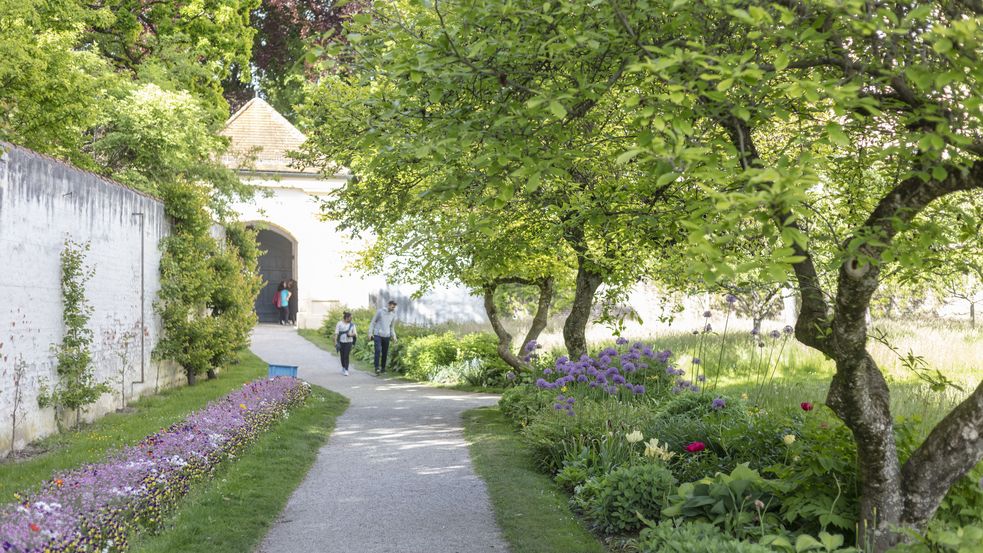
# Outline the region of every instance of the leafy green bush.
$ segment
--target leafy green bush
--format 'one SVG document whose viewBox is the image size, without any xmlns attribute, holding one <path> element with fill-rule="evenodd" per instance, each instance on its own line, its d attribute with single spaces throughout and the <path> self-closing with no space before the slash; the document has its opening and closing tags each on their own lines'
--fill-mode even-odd
<svg viewBox="0 0 983 553">
<path fill-rule="evenodd" d="M 912 534 L 915 542 L 897 546 L 891 549 L 889 553 L 978 553 L 983 543 L 983 524 L 978 520 L 971 524 L 956 526 L 948 525 L 940 521 L 931 522 L 923 534 Z"/>
<path fill-rule="evenodd" d="M 777 493 L 783 490 L 781 482 L 763 479 L 759 473 L 742 463 L 729 474 L 717 473 L 713 477 L 682 484 L 676 493 L 668 498 L 666 507 L 662 512 L 662 516 L 708 522 L 720 528 L 727 534 L 742 538 L 765 535 L 769 529 L 779 526 L 779 518 L 773 513 L 779 509 Z"/>
<path fill-rule="evenodd" d="M 855 531 L 858 509 L 858 479 L 856 463 L 856 449 L 849 430 L 841 422 L 831 419 L 808 423 L 803 427 L 801 436 L 789 447 L 784 460 L 764 470 L 777 477 L 787 486 L 782 498 L 781 513 L 784 522 L 797 532 L 817 533 L 831 526 L 851 534 Z"/>
<path fill-rule="evenodd" d="M 608 534 L 621 534 L 638 531 L 644 524 L 639 517 L 652 518 L 658 517 L 666 496 L 674 486 L 676 482 L 671 472 L 660 463 L 642 463 L 637 465 L 620 467 L 598 479 L 597 491 L 584 496 L 584 502 L 580 505 L 588 521 L 601 531 Z"/>
<path fill-rule="evenodd" d="M 430 335 L 417 338 L 408 343 L 403 354 L 403 361 L 406 375 L 417 380 L 431 380 L 439 367 L 448 365 L 458 359 L 458 338 L 452 331 L 441 334 Z"/>
<path fill-rule="evenodd" d="M 638 549 L 643 553 L 773 553 L 773 550 L 763 546 L 737 540 L 725 535 L 716 527 L 710 524 L 700 522 L 694 523 L 687 523 L 677 526 L 670 521 L 664 521 L 656 525 L 651 525 L 642 531 L 638 545 Z"/>
</svg>

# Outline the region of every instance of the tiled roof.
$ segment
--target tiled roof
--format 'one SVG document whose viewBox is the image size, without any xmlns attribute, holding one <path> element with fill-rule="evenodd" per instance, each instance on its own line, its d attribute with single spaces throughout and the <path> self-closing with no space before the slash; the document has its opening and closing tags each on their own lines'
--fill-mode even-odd
<svg viewBox="0 0 983 553">
<path fill-rule="evenodd" d="M 220 134 L 232 138 L 229 153 L 222 158 L 222 163 L 231 168 L 241 168 L 257 171 L 264 171 L 298 173 L 318 173 L 314 168 L 300 168 L 287 156 L 287 152 L 297 150 L 306 139 L 304 135 L 276 110 L 261 98 L 253 98 L 230 117 Z"/>
</svg>

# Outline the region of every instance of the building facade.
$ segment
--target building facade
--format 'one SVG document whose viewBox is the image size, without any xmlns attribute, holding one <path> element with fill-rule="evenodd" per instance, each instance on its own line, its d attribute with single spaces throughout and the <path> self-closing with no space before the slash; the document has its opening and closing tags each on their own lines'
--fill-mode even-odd
<svg viewBox="0 0 983 553">
<path fill-rule="evenodd" d="M 400 302 L 400 321 L 420 323 L 437 323 L 449 320 L 475 322 L 486 320 L 481 301 L 463 288 L 442 288 L 420 298 L 410 298 L 414 290 L 405 287 L 389 286 L 381 276 L 364 274 L 351 267 L 364 241 L 339 230 L 335 222 L 322 220 L 320 198 L 342 187 L 351 175 L 344 167 L 329 175 L 323 175 L 312 169 L 296 167 L 287 154 L 300 148 L 306 137 L 263 99 L 255 98 L 230 117 L 222 133 L 232 141 L 229 153 L 223 160 L 227 166 L 239 170 L 243 179 L 257 188 L 253 201 L 232 206 L 243 222 L 257 230 L 260 249 L 265 251 L 258 262 L 265 284 L 255 303 L 260 322 L 271 323 L 278 320 L 273 301 L 277 286 L 283 280 L 296 279 L 298 292 L 298 327 L 315 328 L 320 326 L 326 313 L 334 306 L 375 307 L 393 298 Z"/>
</svg>

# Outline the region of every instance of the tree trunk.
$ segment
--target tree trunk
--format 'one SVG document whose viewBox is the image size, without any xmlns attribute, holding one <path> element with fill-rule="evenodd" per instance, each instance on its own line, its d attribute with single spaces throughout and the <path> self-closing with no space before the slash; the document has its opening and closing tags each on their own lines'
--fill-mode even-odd
<svg viewBox="0 0 983 553">
<path fill-rule="evenodd" d="M 518 357 L 527 344 L 536 340 L 546 326 L 550 307 L 554 294 L 554 277 L 548 277 L 536 282 L 523 279 L 503 279 L 484 286 L 484 304 L 486 313 L 499 341 L 497 349 L 500 357 L 512 367 L 518 370 L 528 370 L 528 365 Z M 525 339 L 519 347 L 518 355 L 512 351 L 512 336 L 501 323 L 497 306 L 494 301 L 494 295 L 498 286 L 507 283 L 533 285 L 538 286 L 540 292 L 537 310 L 529 330 L 526 335 Z"/>
<path fill-rule="evenodd" d="M 763 318 L 756 314 L 752 317 L 753 323 L 753 331 L 752 331 L 754 335 L 760 335 L 760 332 Z"/>
<path fill-rule="evenodd" d="M 571 311 L 564 323 L 563 334 L 566 347 L 571 358 L 576 359 L 587 352 L 586 333 L 586 327 L 589 321 L 596 291 L 603 280 L 602 276 L 586 267 L 585 260 L 581 257 L 578 261 L 578 270 L 576 278 L 576 289 Z"/>
<path fill-rule="evenodd" d="M 210 380 L 217 378 L 217 374 L 215 369 L 214 368 L 210 368 L 207 372 L 207 379 Z"/>
<path fill-rule="evenodd" d="M 976 326 L 975 305 L 975 303 L 970 303 L 970 309 L 969 311 L 971 324 L 971 328 L 975 330 Z"/>
<path fill-rule="evenodd" d="M 827 403 L 852 431 L 858 454 L 858 467 L 861 487 L 860 540 L 874 551 L 884 551 L 897 543 L 899 535 L 892 530 L 900 523 L 904 504 L 901 492 L 901 471 L 895 442 L 888 387 L 877 365 L 865 350 L 840 353 L 836 358 L 837 371 L 831 383 Z"/>
<path fill-rule="evenodd" d="M 538 285 L 540 292 L 537 310 L 530 327 L 523 342 L 523 346 L 533 341 L 537 340 L 542 331 L 547 327 L 550 306 L 554 298 L 555 293 L 554 280 L 552 276 L 539 281 Z"/>
<path fill-rule="evenodd" d="M 192 369 L 186 369 L 187 380 L 189 386 L 194 386 L 196 383 L 196 374 L 194 370 Z"/>
</svg>

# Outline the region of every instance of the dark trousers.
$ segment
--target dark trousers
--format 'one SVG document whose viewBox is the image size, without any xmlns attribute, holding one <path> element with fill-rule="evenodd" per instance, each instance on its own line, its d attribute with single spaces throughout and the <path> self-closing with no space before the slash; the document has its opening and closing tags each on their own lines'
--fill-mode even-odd
<svg viewBox="0 0 983 553">
<path fill-rule="evenodd" d="M 280 320 L 281 324 L 286 324 L 288 320 L 289 316 L 289 308 L 286 306 L 279 308 L 280 316 Z"/>
<path fill-rule="evenodd" d="M 350 343 L 341 342 L 339 345 L 339 351 L 341 362 L 342 369 L 349 370 L 350 354 L 354 345 Z"/>
<path fill-rule="evenodd" d="M 391 341 L 391 337 L 387 337 L 375 336 L 374 347 L 374 367 L 376 372 L 384 372 L 386 368 L 387 357 Z"/>
</svg>

